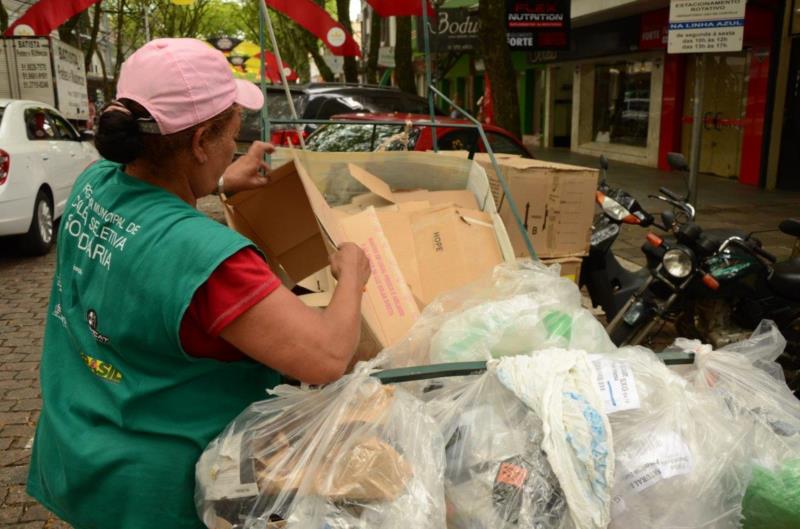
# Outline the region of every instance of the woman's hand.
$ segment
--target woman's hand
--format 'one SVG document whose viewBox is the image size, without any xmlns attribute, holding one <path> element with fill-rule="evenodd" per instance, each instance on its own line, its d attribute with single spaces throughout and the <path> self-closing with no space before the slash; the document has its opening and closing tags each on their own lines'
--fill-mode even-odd
<svg viewBox="0 0 800 529">
<path fill-rule="evenodd" d="M 269 170 L 269 166 L 263 161 L 265 155 L 273 153 L 275 149 L 273 145 L 259 141 L 255 141 L 244 155 L 235 161 L 228 167 L 223 175 L 223 191 L 226 193 L 234 193 L 260 187 L 265 185 L 270 181 L 266 175 Z"/>
<path fill-rule="evenodd" d="M 364 288 L 371 275 L 370 262 L 363 250 L 356 244 L 347 242 L 340 245 L 338 251 L 330 256 L 331 267 L 331 271 L 334 277 L 341 282 L 344 277 L 352 278 L 356 283 L 359 288 Z"/>
</svg>

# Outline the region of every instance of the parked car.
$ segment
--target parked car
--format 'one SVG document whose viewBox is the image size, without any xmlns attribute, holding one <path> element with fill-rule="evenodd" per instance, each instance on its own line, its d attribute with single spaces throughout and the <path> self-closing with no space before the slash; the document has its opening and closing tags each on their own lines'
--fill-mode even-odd
<svg viewBox="0 0 800 529">
<path fill-rule="evenodd" d="M 78 175 L 90 164 L 99 158 L 99 154 L 89 140 L 90 134 L 81 135 L 54 107 L 34 101 L 0 99 L 0 236 L 22 235 L 23 250 L 36 255 L 47 253 L 54 241 L 54 224 L 63 212 L 72 187 Z"/>
<path fill-rule="evenodd" d="M 306 145 L 309 150 L 343 152 L 369 152 L 377 150 L 407 150 L 425 151 L 433 149 L 432 126 L 417 124 L 430 121 L 430 116 L 421 114 L 379 113 L 370 114 L 359 113 L 333 116 L 332 120 L 364 121 L 364 125 L 332 124 L 323 126 L 307 138 Z M 437 118 L 437 122 L 442 125 L 435 127 L 439 150 L 463 150 L 473 152 L 485 152 L 485 148 L 476 128 L 456 128 L 451 125 L 470 124 L 468 120 L 445 117 Z M 507 130 L 493 125 L 483 125 L 484 130 L 493 152 L 518 155 L 527 158 L 534 158 L 529 150 Z M 370 121 L 388 121 L 391 120 L 407 121 L 409 125 L 393 125 L 369 124 Z"/>
<path fill-rule="evenodd" d="M 394 112 L 418 114 L 425 114 L 429 112 L 428 101 L 421 97 L 401 91 L 394 87 L 386 87 L 370 85 L 323 83 L 312 83 L 307 85 L 298 85 L 290 87 L 290 92 L 298 117 L 308 119 L 328 119 L 335 115 L 354 113 L 379 113 Z M 291 114 L 284 88 L 280 86 L 268 86 L 266 104 L 270 119 L 291 119 Z M 241 148 L 261 137 L 260 112 L 243 111 L 241 128 L 238 139 Z M 276 124 L 271 127 L 270 141 L 276 145 L 288 145 L 290 140 L 295 145 L 299 144 L 296 128 L 291 126 Z M 310 124 L 302 127 L 305 138 L 318 127 Z M 439 109 L 434 110 L 439 115 L 445 115 Z"/>
</svg>

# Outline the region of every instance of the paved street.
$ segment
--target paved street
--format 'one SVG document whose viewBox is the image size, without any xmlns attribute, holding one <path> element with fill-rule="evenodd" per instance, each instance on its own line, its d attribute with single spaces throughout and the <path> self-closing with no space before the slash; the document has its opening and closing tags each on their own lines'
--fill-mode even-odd
<svg viewBox="0 0 800 529">
<path fill-rule="evenodd" d="M 38 370 L 44 318 L 53 272 L 55 252 L 41 258 L 20 257 L 13 248 L 13 241 L 0 239 L 0 445 L 2 449 L 0 481 L 0 528 L 53 529 L 70 527 L 54 517 L 25 494 L 24 488 L 30 451 L 29 447 L 41 404 L 38 381 Z M 698 221 L 705 227 L 743 226 L 751 230 L 774 229 L 784 217 L 800 215 L 800 194 L 781 193 L 777 194 L 739 186 L 734 183 L 705 176 L 701 182 Z M 645 207 L 657 212 L 656 202 L 646 198 L 648 193 L 655 193 L 661 184 L 682 192 L 681 176 L 612 162 L 609 179 L 643 200 Z M 633 227 L 626 227 L 625 233 L 618 243 L 618 254 L 635 261 L 640 261 L 640 246 L 646 232 Z M 792 240 L 778 233 L 768 233 L 761 236 L 769 250 L 781 256 L 788 255 Z M 565 151 L 539 151 L 539 158 L 591 165 L 596 163 L 590 158 L 577 156 Z M 214 218 L 222 220 L 222 213 L 216 198 L 210 197 L 201 201 L 200 207 Z"/>
</svg>

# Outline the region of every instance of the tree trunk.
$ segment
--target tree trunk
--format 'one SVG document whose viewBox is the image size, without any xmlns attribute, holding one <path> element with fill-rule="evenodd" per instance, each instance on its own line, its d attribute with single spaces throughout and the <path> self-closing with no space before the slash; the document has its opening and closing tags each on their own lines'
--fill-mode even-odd
<svg viewBox="0 0 800 529">
<path fill-rule="evenodd" d="M 411 33 L 411 17 L 396 17 L 396 34 L 395 57 L 395 70 L 397 82 L 400 89 L 406 92 L 416 94 L 416 88 L 412 56 Z"/>
<path fill-rule="evenodd" d="M 352 26 L 349 12 L 350 0 L 336 0 L 337 12 L 338 21 L 343 25 L 345 30 L 348 34 L 352 35 Z M 358 83 L 358 66 L 356 57 L 348 56 L 344 56 L 344 71 L 345 81 L 351 83 Z"/>
<path fill-rule="evenodd" d="M 0 32 L 5 32 L 9 25 L 9 16 L 7 11 L 4 5 L 0 1 Z"/>
<path fill-rule="evenodd" d="M 506 37 L 506 0 L 480 0 L 479 13 L 481 23 L 480 32 L 480 39 L 484 62 L 491 85 L 495 124 L 509 131 L 519 138 L 521 132 L 519 110 L 519 100 L 516 75 Z"/>
<path fill-rule="evenodd" d="M 381 36 L 381 17 L 373 10 L 371 10 L 371 17 L 369 37 L 368 59 L 366 71 L 366 79 L 367 83 L 377 84 L 378 57 L 379 53 Z"/>
<path fill-rule="evenodd" d="M 335 81 L 335 76 L 333 72 L 329 66 L 325 63 L 320 52 L 316 45 L 310 47 L 309 52 L 317 67 L 322 77 L 325 82 L 331 82 Z"/>
<path fill-rule="evenodd" d="M 101 2 L 98 2 L 93 9 L 95 9 L 92 23 L 90 40 L 84 56 L 85 61 L 85 71 L 89 72 L 92 62 L 92 58 L 96 51 L 97 47 L 97 41 L 101 19 Z"/>
</svg>

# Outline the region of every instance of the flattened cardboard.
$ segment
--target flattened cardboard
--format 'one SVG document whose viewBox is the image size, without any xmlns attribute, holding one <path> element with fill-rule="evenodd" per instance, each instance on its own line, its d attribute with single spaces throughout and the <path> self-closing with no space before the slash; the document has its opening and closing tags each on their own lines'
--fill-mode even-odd
<svg viewBox="0 0 800 529">
<path fill-rule="evenodd" d="M 403 337 L 419 316 L 419 311 L 382 228 L 374 208 L 369 208 L 362 213 L 340 220 L 340 227 L 346 239 L 359 245 L 369 258 L 372 272 L 362 300 L 362 313 L 371 330 L 379 341 L 385 346 L 395 343 Z"/>
<path fill-rule="evenodd" d="M 478 210 L 471 210 L 444 206 L 411 214 L 411 226 L 417 261 L 424 264 L 419 267 L 420 285 L 417 292 L 412 284 L 412 290 L 424 304 L 428 304 L 440 294 L 472 282 L 489 273 L 498 264 L 504 261 L 496 239 L 491 216 Z"/>
<path fill-rule="evenodd" d="M 537 253 L 541 257 L 574 256 L 586 255 L 588 248 L 594 211 L 594 199 L 599 171 L 593 169 L 515 157 L 498 157 L 498 165 L 506 180 Z M 527 249 L 490 160 L 486 154 L 477 154 L 474 159 L 481 164 L 486 171 L 500 215 L 507 227 L 515 254 L 523 257 L 528 256 Z"/>
</svg>

